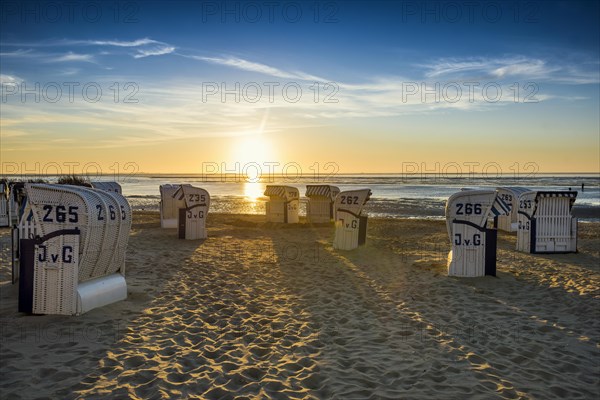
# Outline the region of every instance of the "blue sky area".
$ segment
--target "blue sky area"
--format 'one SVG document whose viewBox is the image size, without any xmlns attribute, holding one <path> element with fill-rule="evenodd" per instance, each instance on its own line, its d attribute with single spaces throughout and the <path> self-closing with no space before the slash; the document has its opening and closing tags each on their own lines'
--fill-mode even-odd
<svg viewBox="0 0 600 400">
<path fill-rule="evenodd" d="M 142 171 L 155 169 L 149 161 L 163 144 L 187 150 L 186 140 L 198 138 L 214 139 L 213 157 L 226 160 L 232 155 L 227 150 L 235 138 L 261 136 L 280 157 L 308 162 L 325 157 L 299 145 L 294 152 L 284 146 L 296 137 L 324 141 L 324 145 L 337 146 L 344 137 L 344 151 L 354 156 L 357 145 L 365 151 L 360 171 L 393 172 L 400 158 L 429 162 L 453 160 L 442 154 L 452 151 L 457 159 L 471 159 L 495 142 L 494 155 L 501 163 L 534 161 L 551 171 L 599 171 L 600 2 L 468 1 L 221 2 L 187 1 L 56 2 L 6 1 L 1 5 L 0 72 L 2 83 L 2 156 L 6 161 L 43 159 L 50 148 L 62 161 L 79 148 L 81 157 L 96 157 L 105 162 L 137 152 Z M 43 87 L 51 81 L 64 88 L 64 82 L 97 83 L 103 90 L 101 101 L 91 102 L 76 95 L 72 102 L 65 93 L 54 103 L 43 93 L 39 103 L 19 92 L 24 88 Z M 206 96 L 208 82 L 232 88 L 254 82 L 263 89 L 257 102 L 216 94 Z M 269 102 L 264 82 L 291 83 L 303 89 L 298 102 L 289 102 L 279 90 Z M 194 163 L 173 163 L 169 169 L 185 172 L 194 171 Z M 123 85 L 135 82 L 134 105 L 123 101 L 122 96 L 133 91 Z M 115 81 L 121 91 L 117 102 L 113 99 Z M 314 82 L 320 87 L 318 102 L 314 97 Z M 351 165 L 342 165 L 346 172 L 359 172 Z M 201 149 L 196 155 L 198 159 L 209 157 Z M 335 102 L 325 102 L 323 96 L 329 94 Z M 470 99 L 468 87 L 476 87 Z M 518 141 L 520 149 L 511 150 Z"/>
</svg>

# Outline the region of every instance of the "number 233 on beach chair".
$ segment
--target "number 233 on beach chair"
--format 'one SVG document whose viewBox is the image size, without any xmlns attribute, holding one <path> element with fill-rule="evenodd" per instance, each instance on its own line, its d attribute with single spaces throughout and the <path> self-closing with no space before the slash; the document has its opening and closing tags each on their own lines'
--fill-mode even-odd
<svg viewBox="0 0 600 400">
<path fill-rule="evenodd" d="M 533 253 L 562 253 L 577 252 L 577 219 L 572 216 L 572 208 L 577 196 L 577 191 L 530 191 L 520 195 L 519 200 L 517 242 L 517 251 Z"/>
</svg>

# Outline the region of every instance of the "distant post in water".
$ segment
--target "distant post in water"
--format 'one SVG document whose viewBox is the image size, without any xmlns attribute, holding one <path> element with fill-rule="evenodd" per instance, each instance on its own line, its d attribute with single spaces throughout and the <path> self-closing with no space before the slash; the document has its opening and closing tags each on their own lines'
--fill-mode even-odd
<svg viewBox="0 0 600 400">
<path fill-rule="evenodd" d="M 363 211 L 365 205 L 370 198 L 372 193 L 370 189 L 359 189 L 361 190 L 344 191 L 339 193 L 336 197 L 334 205 L 335 213 L 335 235 L 333 245 L 335 249 L 346 250 L 351 250 L 366 243 L 367 221 L 367 215 Z"/>
</svg>

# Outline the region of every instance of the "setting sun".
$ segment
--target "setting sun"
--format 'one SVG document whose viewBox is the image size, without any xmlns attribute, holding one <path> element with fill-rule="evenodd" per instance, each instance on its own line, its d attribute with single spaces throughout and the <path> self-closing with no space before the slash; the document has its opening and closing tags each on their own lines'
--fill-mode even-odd
<svg viewBox="0 0 600 400">
<path fill-rule="evenodd" d="M 251 167 L 243 168 L 243 164 L 256 163 L 260 165 L 265 162 L 273 161 L 274 156 L 271 143 L 266 139 L 264 135 L 255 135 L 257 134 L 239 138 L 233 146 L 232 159 L 242 164 L 242 170 L 248 170 L 247 174 L 250 178 L 257 173 Z"/>
</svg>

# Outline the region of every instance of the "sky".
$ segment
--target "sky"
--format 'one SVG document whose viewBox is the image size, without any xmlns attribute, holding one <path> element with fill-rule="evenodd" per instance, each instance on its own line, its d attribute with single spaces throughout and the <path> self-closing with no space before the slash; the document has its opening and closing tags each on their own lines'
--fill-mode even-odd
<svg viewBox="0 0 600 400">
<path fill-rule="evenodd" d="M 0 153 L 2 173 L 189 173 L 262 171 L 316 173 L 484 172 L 491 167 L 504 173 L 600 172 L 600 10 L 598 1 L 535 2 L 474 1 L 305 1 L 83 1 L 3 1 L 0 6 Z"/>
</svg>

